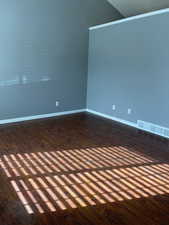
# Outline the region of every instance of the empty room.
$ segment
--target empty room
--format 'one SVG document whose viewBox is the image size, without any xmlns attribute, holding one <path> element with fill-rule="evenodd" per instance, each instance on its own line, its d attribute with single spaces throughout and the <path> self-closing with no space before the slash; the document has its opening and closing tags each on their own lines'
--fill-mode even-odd
<svg viewBox="0 0 169 225">
<path fill-rule="evenodd" d="M 168 0 L 60 0 L 0 0 L 0 225 L 169 225 L 169 94 L 169 4 Z"/>
</svg>

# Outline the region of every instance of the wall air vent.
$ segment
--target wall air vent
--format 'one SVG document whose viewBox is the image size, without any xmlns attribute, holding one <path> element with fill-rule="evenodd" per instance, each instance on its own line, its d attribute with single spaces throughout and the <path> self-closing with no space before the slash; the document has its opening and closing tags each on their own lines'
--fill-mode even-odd
<svg viewBox="0 0 169 225">
<path fill-rule="evenodd" d="M 169 137 L 169 129 L 164 129 L 164 135 L 167 137 Z"/>
<path fill-rule="evenodd" d="M 161 135 L 161 136 L 169 138 L 169 128 L 162 127 L 158 125 L 151 123 L 143 121 L 138 120 L 137 123 L 138 128 L 139 128 L 146 131 L 150 132 L 154 134 Z"/>
</svg>

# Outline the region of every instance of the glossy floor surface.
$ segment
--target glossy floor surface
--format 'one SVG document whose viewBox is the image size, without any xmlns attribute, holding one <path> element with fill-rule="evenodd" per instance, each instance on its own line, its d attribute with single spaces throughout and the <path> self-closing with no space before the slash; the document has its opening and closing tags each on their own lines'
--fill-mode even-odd
<svg viewBox="0 0 169 225">
<path fill-rule="evenodd" d="M 80 114 L 71 116 L 56 118 L 38 121 L 34 121 L 5 126 L 0 128 L 0 225 L 169 225 L 169 144 L 168 140 L 162 139 L 119 124 L 117 123 L 87 114 Z"/>
</svg>

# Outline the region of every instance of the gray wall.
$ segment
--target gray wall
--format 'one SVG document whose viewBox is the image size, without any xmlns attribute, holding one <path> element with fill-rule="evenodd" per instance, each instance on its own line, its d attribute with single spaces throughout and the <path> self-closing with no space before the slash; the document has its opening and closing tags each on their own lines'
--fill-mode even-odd
<svg viewBox="0 0 169 225">
<path fill-rule="evenodd" d="M 86 107 L 87 62 L 88 54 L 88 27 L 97 24 L 120 18 L 120 14 L 104 0 L 28 0 L 0 0 L 0 104 L 0 120 L 5 119 L 49 113 L 60 111 L 81 109 Z M 60 101 L 60 106 L 56 109 L 55 104 L 56 99 Z"/>
<path fill-rule="evenodd" d="M 131 0 L 108 0 L 112 5 L 118 9 L 121 13 L 123 15 L 126 17 L 132 16 L 136 15 L 153 11 L 168 8 L 169 6 L 169 1 L 167 0 Z"/>
<path fill-rule="evenodd" d="M 88 86 L 88 98 L 87 107 L 92 110 L 132 122 L 137 122 L 137 120 L 141 120 L 154 123 L 162 126 L 169 127 L 169 28 L 169 12 L 164 13 L 164 14 L 147 17 L 101 28 L 90 31 L 89 65 Z M 132 114 L 128 116 L 127 112 L 128 108 L 132 108 Z M 112 111 L 112 104 L 116 104 L 116 110 Z"/>
</svg>

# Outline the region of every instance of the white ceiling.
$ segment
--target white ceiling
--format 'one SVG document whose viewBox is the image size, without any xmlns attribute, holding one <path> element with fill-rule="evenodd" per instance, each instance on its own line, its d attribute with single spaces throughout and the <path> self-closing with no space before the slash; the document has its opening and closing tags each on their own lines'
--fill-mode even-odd
<svg viewBox="0 0 169 225">
<path fill-rule="evenodd" d="M 106 0 L 110 3 L 125 17 L 132 16 L 148 12 L 161 9 L 168 8 L 169 8 L 169 0 Z"/>
</svg>

